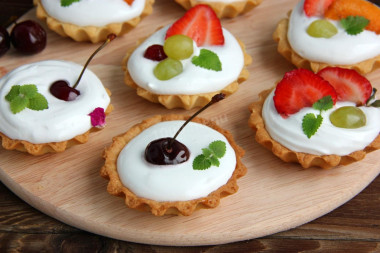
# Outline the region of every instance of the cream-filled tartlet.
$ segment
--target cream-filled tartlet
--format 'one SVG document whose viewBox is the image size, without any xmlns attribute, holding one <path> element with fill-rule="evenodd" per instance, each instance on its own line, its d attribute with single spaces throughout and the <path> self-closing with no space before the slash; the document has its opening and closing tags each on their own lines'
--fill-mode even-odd
<svg viewBox="0 0 380 253">
<path fill-rule="evenodd" d="M 228 95 L 234 93 L 238 88 L 239 84 L 247 79 L 249 74 L 246 67 L 251 61 L 251 57 L 245 53 L 244 45 L 229 32 L 221 27 L 220 22 L 210 7 L 205 5 L 198 5 L 191 9 L 180 19 L 173 24 L 160 29 L 142 42 L 136 48 L 129 50 L 123 61 L 123 68 L 125 72 L 125 83 L 137 90 L 137 94 L 152 102 L 160 103 L 169 109 L 179 107 L 189 109 L 207 104 L 215 94 L 222 92 Z M 203 30 L 196 28 L 200 26 Z"/>
<path fill-rule="evenodd" d="M 34 0 L 34 4 L 37 5 L 37 17 L 43 20 L 45 20 L 50 29 L 65 37 L 67 36 L 77 41 L 90 41 L 94 43 L 106 40 L 107 35 L 111 33 L 115 34 L 119 36 L 126 33 L 135 27 L 140 22 L 142 18 L 152 13 L 152 6 L 155 0 L 109 0 L 105 1 L 101 0 L 76 0 L 72 1 L 52 0 Z"/>
<path fill-rule="evenodd" d="M 105 164 L 101 170 L 101 175 L 110 180 L 107 189 L 110 194 L 125 197 L 125 202 L 128 207 L 144 211 L 149 211 L 153 214 L 159 216 L 166 214 L 189 215 L 199 208 L 213 208 L 219 205 L 220 198 L 235 193 L 238 188 L 236 180 L 247 172 L 240 159 L 245 152 L 237 146 L 229 132 L 220 128 L 214 123 L 205 119 L 197 118 L 187 124 L 177 138 L 179 144 L 174 143 L 169 150 L 176 154 L 170 158 L 170 154 L 161 155 L 161 149 L 165 150 L 173 135 L 189 117 L 181 115 L 159 115 L 146 120 L 134 126 L 124 134 L 114 138 L 112 145 L 104 152 Z"/>
<path fill-rule="evenodd" d="M 174 0 L 186 9 L 190 9 L 190 8 L 200 4 L 206 4 L 210 6 L 215 12 L 219 18 L 232 18 L 242 14 L 246 13 L 254 8 L 260 4 L 263 0 Z"/>
<path fill-rule="evenodd" d="M 0 136 L 2 140 L 2 144 L 5 149 L 24 151 L 34 155 L 39 155 L 50 152 L 62 152 L 68 147 L 73 145 L 87 142 L 89 133 L 104 126 L 105 113 L 109 113 L 112 109 L 109 94 L 95 74 L 89 70 L 85 71 L 76 89 L 66 87 L 57 87 L 52 92 L 52 85 L 56 83 L 61 86 L 66 83 L 71 85 L 75 83 L 84 67 L 69 61 L 46 60 L 21 66 L 10 72 L 0 79 Z M 66 94 L 67 101 L 52 94 Z"/>
<path fill-rule="evenodd" d="M 298 3 L 288 16 L 290 17 L 280 21 L 273 35 L 274 40 L 278 42 L 278 52 L 299 68 L 306 68 L 317 72 L 321 69 L 327 66 L 338 66 L 346 68 L 354 69 L 363 74 L 368 73 L 372 71 L 380 66 L 380 29 L 378 28 L 380 23 L 380 8 L 374 4 L 364 0 L 342 0 L 324 1 L 324 6 L 321 1 L 309 0 L 303 0 Z M 319 8 L 315 7 L 319 4 Z"/>
<path fill-rule="evenodd" d="M 354 70 L 344 69 L 337 67 L 328 67 L 315 74 L 303 68 L 286 73 L 284 77 L 277 85 L 275 89 L 263 91 L 258 102 L 253 103 L 250 107 L 252 113 L 249 122 L 250 126 L 256 131 L 256 140 L 286 162 L 298 162 L 305 168 L 315 166 L 325 168 L 348 164 L 363 159 L 367 153 L 380 148 L 380 106 L 379 101 L 375 97 L 375 92 L 368 80 Z"/>
</svg>

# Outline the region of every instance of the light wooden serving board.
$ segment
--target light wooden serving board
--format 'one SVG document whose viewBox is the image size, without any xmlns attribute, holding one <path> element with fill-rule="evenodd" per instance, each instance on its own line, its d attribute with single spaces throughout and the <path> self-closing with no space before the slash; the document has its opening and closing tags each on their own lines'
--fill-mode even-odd
<svg viewBox="0 0 380 253">
<path fill-rule="evenodd" d="M 189 114 L 193 112 L 181 110 L 168 110 L 157 104 L 150 103 L 136 95 L 135 91 L 123 84 L 123 75 L 120 64 L 126 50 L 135 44 L 136 40 L 154 32 L 157 27 L 170 23 L 183 14 L 184 10 L 172 0 L 157 0 L 154 6 L 154 13 L 142 21 L 138 27 L 125 36 L 117 39 L 95 57 L 90 67 L 113 93 L 111 99 L 115 109 L 107 119 L 107 127 L 102 131 L 92 134 L 88 143 L 71 148 L 63 153 L 34 157 L 23 153 L 0 150 L 0 180 L 28 203 L 43 212 L 68 224 L 94 233 L 118 239 L 142 243 L 165 245 L 197 245 L 218 244 L 255 238 L 286 230 L 308 222 L 327 213 L 349 200 L 369 184 L 380 172 L 379 151 L 369 154 L 363 161 L 344 167 L 340 167 L 330 170 L 311 169 L 305 170 L 298 165 L 284 163 L 267 150 L 254 141 L 254 134 L 247 124 L 249 114 L 248 107 L 250 103 L 256 100 L 259 92 L 272 86 L 285 72 L 295 68 L 276 52 L 276 46 L 271 37 L 278 21 L 286 16 L 287 11 L 295 5 L 298 0 L 264 0 L 261 5 L 246 15 L 222 21 L 222 25 L 228 29 L 245 43 L 248 53 L 252 55 L 253 61 L 249 68 L 251 76 L 247 82 L 243 83 L 237 93 L 215 106 L 204 112 L 201 116 L 214 120 L 222 127 L 231 131 L 237 142 L 247 151 L 243 161 L 248 169 L 247 175 L 239 180 L 240 189 L 238 193 L 223 199 L 220 206 L 215 209 L 197 211 L 189 217 L 166 216 L 162 217 L 155 217 L 150 214 L 128 209 L 120 198 L 109 195 L 106 191 L 107 181 L 98 175 L 103 163 L 102 154 L 104 147 L 110 144 L 112 137 L 124 132 L 143 119 L 157 114 L 178 113 Z M 12 50 L 0 59 L 0 70 L 4 73 L 23 64 L 40 60 L 53 59 L 61 59 L 83 64 L 98 45 L 86 43 L 78 43 L 49 31 L 47 48 L 41 53 L 33 56 L 21 56 Z M 367 76 L 377 88 L 380 88 L 380 70 Z M 34 10 L 25 15 L 23 19 L 34 19 Z"/>
</svg>

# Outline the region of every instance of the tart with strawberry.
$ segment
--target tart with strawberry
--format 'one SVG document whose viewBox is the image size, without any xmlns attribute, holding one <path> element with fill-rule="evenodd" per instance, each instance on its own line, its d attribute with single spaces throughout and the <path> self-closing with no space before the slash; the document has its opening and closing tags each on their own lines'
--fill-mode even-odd
<svg viewBox="0 0 380 253">
<path fill-rule="evenodd" d="M 202 4 L 206 4 L 210 6 L 215 12 L 219 18 L 233 18 L 237 16 L 248 12 L 260 4 L 263 0 L 174 0 L 186 9 L 189 9 L 197 5 Z"/>
<path fill-rule="evenodd" d="M 36 14 L 38 18 L 45 21 L 50 29 L 64 37 L 69 37 L 76 41 L 88 41 L 95 43 L 101 41 L 105 41 L 108 34 L 112 33 L 119 36 L 126 33 L 138 25 L 142 18 L 152 13 L 152 6 L 155 0 L 110 0 L 106 1 L 102 0 L 34 0 L 34 5 L 37 5 Z"/>
<path fill-rule="evenodd" d="M 278 43 L 278 52 L 299 68 L 303 68 L 310 69 L 316 72 L 327 66 L 339 66 L 345 68 L 357 70 L 360 74 L 365 74 L 377 69 L 380 65 L 380 7 L 374 3 L 364 0 L 301 0 L 291 12 L 288 17 L 280 21 L 273 35 L 274 40 Z"/>
<path fill-rule="evenodd" d="M 363 159 L 366 154 L 380 148 L 380 101 L 375 98 L 376 90 L 367 79 L 354 70 L 337 67 L 326 67 L 315 74 L 311 70 L 301 69 L 294 70 L 285 74 L 283 78 L 274 89 L 261 92 L 259 101 L 253 103 L 250 107 L 251 115 L 248 123 L 256 132 L 256 141 L 270 150 L 284 161 L 300 163 L 305 169 L 314 166 L 326 169 L 340 165 L 345 165 Z"/>
<path fill-rule="evenodd" d="M 240 162 L 245 151 L 236 144 L 231 134 L 214 123 L 206 119 L 194 117 L 208 106 L 224 98 L 224 94 L 216 94 L 206 106 L 197 112 L 191 117 L 183 115 L 158 115 L 143 121 L 122 134 L 113 138 L 113 142 L 104 152 L 105 163 L 101 170 L 101 176 L 109 180 L 107 191 L 112 195 L 125 198 L 125 203 L 129 208 L 149 212 L 157 216 L 168 215 L 191 215 L 195 210 L 207 208 L 214 208 L 218 206 L 221 198 L 233 194 L 238 190 L 237 179 L 245 175 L 247 168 Z"/>
<path fill-rule="evenodd" d="M 138 95 L 152 102 L 161 104 L 168 108 L 182 108 L 189 109 L 202 106 L 208 103 L 214 95 L 221 92 L 229 95 L 237 91 L 239 84 L 246 80 L 249 74 L 246 66 L 251 63 L 251 58 L 245 51 L 244 45 L 222 26 L 214 11 L 208 5 L 197 5 L 186 12 L 184 16 L 172 24 L 160 29 L 143 41 L 135 48 L 129 50 L 123 60 L 122 66 L 125 73 L 124 81 L 129 86 L 136 89 Z"/>
<path fill-rule="evenodd" d="M 105 126 L 106 116 L 112 111 L 113 107 L 110 103 L 110 93 L 95 74 L 86 68 L 93 56 L 116 36 L 110 34 L 107 39 L 91 56 L 84 67 L 73 62 L 56 60 L 47 60 L 23 65 L 8 73 L 0 79 L 0 140 L 4 149 L 22 151 L 34 155 L 42 155 L 46 153 L 62 152 L 73 145 L 82 144 L 88 141 L 90 133 L 101 129 Z"/>
</svg>

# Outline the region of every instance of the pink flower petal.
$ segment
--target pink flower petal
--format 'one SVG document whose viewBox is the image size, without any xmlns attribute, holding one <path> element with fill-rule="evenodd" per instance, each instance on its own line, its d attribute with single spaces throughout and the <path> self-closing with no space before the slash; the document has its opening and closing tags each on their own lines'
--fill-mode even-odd
<svg viewBox="0 0 380 253">
<path fill-rule="evenodd" d="M 88 115 L 91 117 L 91 125 L 94 127 L 103 128 L 105 125 L 105 112 L 103 108 L 99 107 L 95 109 L 93 109 L 95 110 Z"/>
</svg>

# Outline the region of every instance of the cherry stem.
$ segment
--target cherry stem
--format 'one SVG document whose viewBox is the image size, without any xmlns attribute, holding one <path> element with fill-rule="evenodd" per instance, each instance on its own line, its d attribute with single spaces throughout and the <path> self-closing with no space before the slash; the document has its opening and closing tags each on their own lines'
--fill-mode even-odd
<svg viewBox="0 0 380 253">
<path fill-rule="evenodd" d="M 173 138 L 170 141 L 167 147 L 167 149 L 171 150 L 172 145 L 176 138 L 185 126 L 194 118 L 206 109 L 213 104 L 222 100 L 225 98 L 225 94 L 221 93 L 214 95 L 209 103 L 207 104 L 195 113 L 187 120 L 186 121 L 177 132 Z"/>
<path fill-rule="evenodd" d="M 73 87 L 75 89 L 78 85 L 88 65 L 95 55 L 107 45 L 108 43 L 116 38 L 116 35 L 114 34 L 110 34 L 107 36 L 107 40 L 99 47 L 98 48 L 89 58 L 83 68 L 82 71 L 79 76 L 76 82 Z"/>
</svg>

